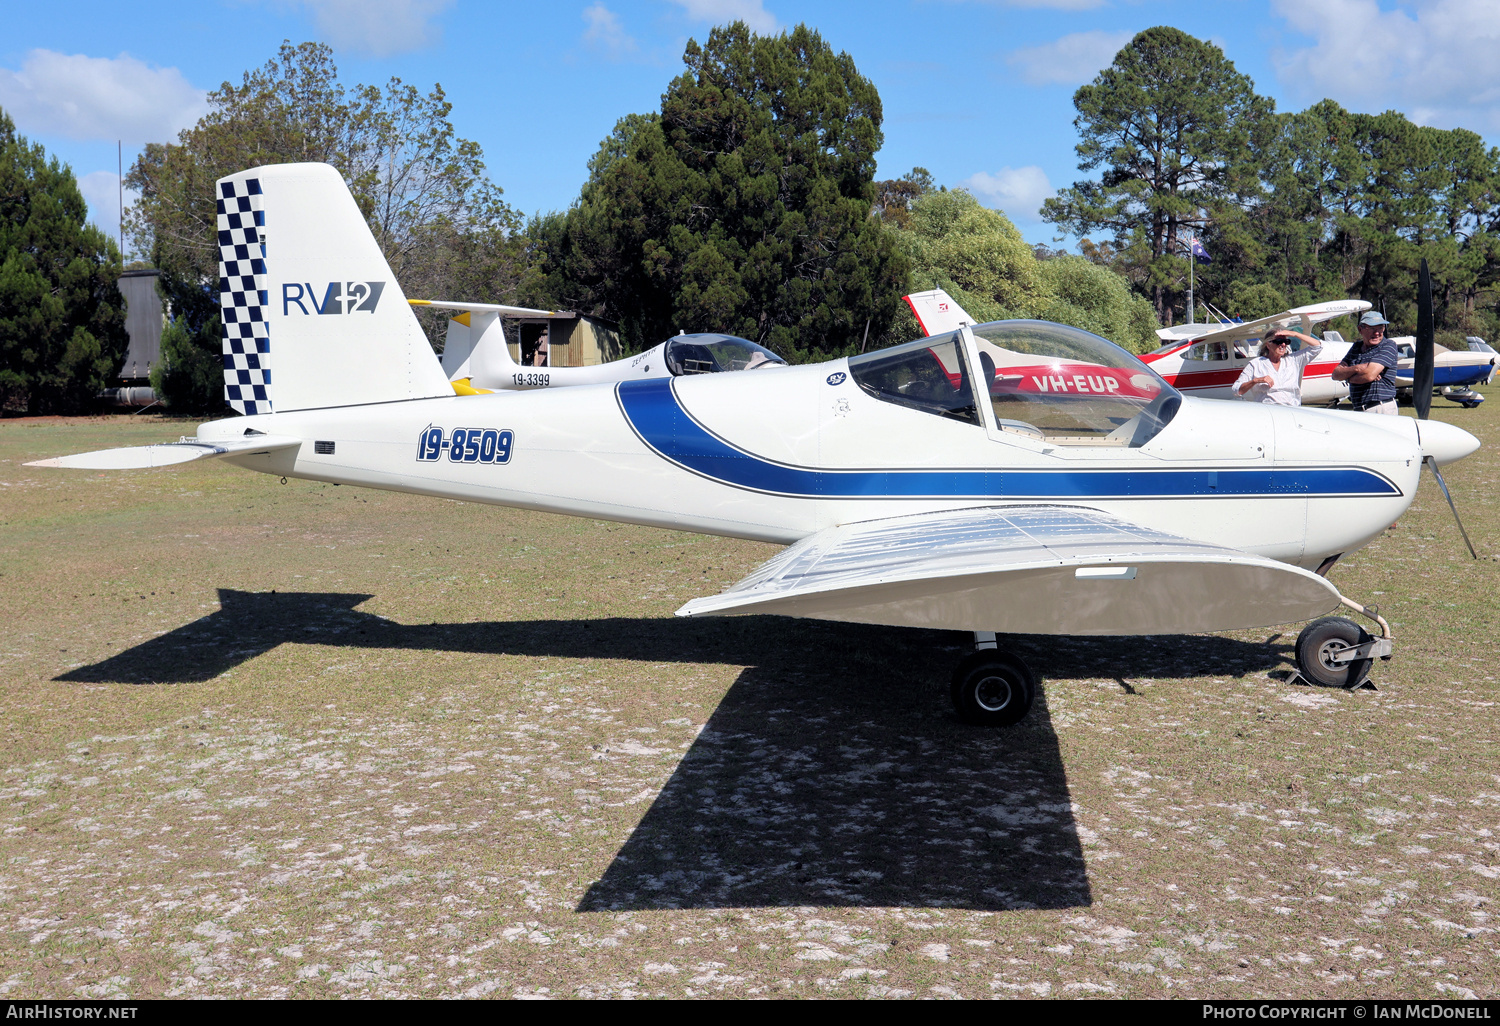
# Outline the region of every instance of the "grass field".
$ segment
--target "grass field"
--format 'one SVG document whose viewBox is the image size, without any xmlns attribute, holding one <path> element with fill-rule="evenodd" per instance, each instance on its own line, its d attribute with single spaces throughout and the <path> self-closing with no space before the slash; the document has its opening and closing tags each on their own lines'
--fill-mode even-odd
<svg viewBox="0 0 1500 1026">
<path fill-rule="evenodd" d="M 1486 447 L 1447 473 L 1482 560 L 1471 562 L 1431 478 L 1399 525 L 1332 574 L 1346 595 L 1379 604 L 1396 631 L 1397 659 L 1375 667 L 1379 691 L 1316 689 L 1284 682 L 1298 625 L 1262 631 L 1141 639 L 1012 638 L 1044 678 L 1042 697 L 1023 726 L 991 732 L 958 724 L 948 707 L 946 679 L 968 636 L 761 617 L 683 622 L 670 615 L 684 599 L 720 590 L 776 551 L 772 546 L 271 478 L 213 463 L 113 474 L 22 468 L 27 459 L 191 434 L 192 424 L 138 417 L 0 422 L 0 703 L 0 994 L 7 996 L 1095 996 L 1494 997 L 1500 993 L 1495 911 L 1500 855 L 1496 581 L 1500 571 L 1500 395 L 1482 408 L 1466 412 L 1439 400 L 1434 415 L 1475 431 Z"/>
</svg>

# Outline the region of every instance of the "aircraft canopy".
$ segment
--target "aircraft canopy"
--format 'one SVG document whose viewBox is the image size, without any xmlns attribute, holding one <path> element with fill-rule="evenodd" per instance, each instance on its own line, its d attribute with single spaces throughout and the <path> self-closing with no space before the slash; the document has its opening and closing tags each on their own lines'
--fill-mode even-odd
<svg viewBox="0 0 1500 1026">
<path fill-rule="evenodd" d="M 765 366 L 786 365 L 786 361 L 768 349 L 746 339 L 719 333 L 700 333 L 675 336 L 667 342 L 664 357 L 668 369 L 675 376 L 694 374 L 758 369 Z"/>
<path fill-rule="evenodd" d="M 999 429 L 1061 445 L 1142 446 L 1170 421 L 1180 405 L 1180 395 L 1138 358 L 1100 336 L 1069 326 L 1046 321 L 1010 320 L 973 326 L 979 367 L 972 371 L 959 330 L 849 359 L 850 375 L 865 392 L 878 399 L 979 425 L 973 394 L 988 394 Z"/>
</svg>

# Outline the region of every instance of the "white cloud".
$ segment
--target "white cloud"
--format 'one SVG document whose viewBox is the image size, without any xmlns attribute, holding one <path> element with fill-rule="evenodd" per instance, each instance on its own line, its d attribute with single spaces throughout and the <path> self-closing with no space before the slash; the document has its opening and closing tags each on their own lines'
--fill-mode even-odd
<svg viewBox="0 0 1500 1026">
<path fill-rule="evenodd" d="M 1376 0 L 1273 0 L 1272 9 L 1299 33 L 1314 40 L 1310 46 L 1276 52 L 1272 57 L 1284 89 L 1307 103 L 1327 96 L 1351 109 L 1369 112 L 1395 108 L 1419 123 L 1487 131 L 1500 131 L 1500 64 L 1494 57 L 1500 45 L 1500 0 L 1438 0 L 1383 10 Z"/>
<path fill-rule="evenodd" d="M 1045 173 L 1039 166 L 1030 165 L 1018 168 L 1004 167 L 995 173 L 980 172 L 961 182 L 959 186 L 967 190 L 987 206 L 1003 210 L 1015 223 L 1036 223 L 1039 218 L 1039 211 L 1045 199 L 1055 194 Z"/>
<path fill-rule="evenodd" d="M 452 6 L 452 0 L 302 0 L 314 14 L 316 23 L 325 41 L 336 49 L 376 56 L 385 56 L 420 49 L 438 42 L 442 31 L 431 20 Z"/>
<path fill-rule="evenodd" d="M 779 26 L 777 18 L 765 9 L 763 0 L 674 0 L 692 19 L 708 22 L 714 25 L 725 25 L 737 20 L 743 21 L 754 31 L 761 34 L 775 32 Z"/>
<path fill-rule="evenodd" d="M 58 135 L 76 139 L 121 140 L 130 145 L 174 140 L 179 130 L 194 123 L 206 110 L 205 92 L 192 86 L 177 68 L 155 68 L 125 54 L 112 59 L 63 54 L 48 50 L 30 50 L 18 72 L 0 67 L 0 105 L 11 115 L 20 130 L 29 134 Z"/>
<path fill-rule="evenodd" d="M 1014 51 L 1006 57 L 1007 64 L 1018 70 L 1025 81 L 1034 85 L 1080 85 L 1091 80 L 1103 69 L 1112 63 L 1116 55 L 1136 34 L 1127 30 L 1118 32 L 1090 31 L 1071 34 L 1046 44 Z"/>
<path fill-rule="evenodd" d="M 611 59 L 619 59 L 635 52 L 638 48 L 637 42 L 625 32 L 617 15 L 606 8 L 602 2 L 597 2 L 584 10 L 582 17 L 588 26 L 583 37 L 585 44 L 608 55 Z"/>
<path fill-rule="evenodd" d="M 115 171 L 95 171 L 78 178 L 79 189 L 89 208 L 89 220 L 112 239 L 119 241 L 120 207 L 119 178 Z M 139 194 L 127 188 L 124 194 L 124 201 L 127 208 L 139 200 Z"/>
</svg>

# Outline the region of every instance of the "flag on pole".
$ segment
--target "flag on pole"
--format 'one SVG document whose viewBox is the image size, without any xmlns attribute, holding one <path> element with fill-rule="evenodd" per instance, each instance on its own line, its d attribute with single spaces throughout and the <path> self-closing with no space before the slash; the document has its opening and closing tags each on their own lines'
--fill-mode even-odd
<svg viewBox="0 0 1500 1026">
<path fill-rule="evenodd" d="M 1212 259 L 1197 237 L 1191 239 L 1190 251 L 1193 257 L 1202 262 L 1207 263 L 1211 263 Z"/>
</svg>

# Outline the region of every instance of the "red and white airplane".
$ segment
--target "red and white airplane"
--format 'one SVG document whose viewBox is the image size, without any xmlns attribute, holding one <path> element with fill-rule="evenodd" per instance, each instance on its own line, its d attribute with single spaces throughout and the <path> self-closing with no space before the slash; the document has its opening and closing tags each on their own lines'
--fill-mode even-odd
<svg viewBox="0 0 1500 1026">
<path fill-rule="evenodd" d="M 1180 325 L 1157 330 L 1167 344 L 1140 358 L 1168 382 L 1186 394 L 1206 398 L 1235 399 L 1234 384 L 1246 364 L 1258 354 L 1259 341 L 1270 328 L 1285 328 L 1312 335 L 1312 326 L 1344 315 L 1358 315 L 1372 306 L 1364 300 L 1337 300 L 1303 306 L 1252 321 L 1226 324 Z M 1332 380 L 1331 373 L 1346 354 L 1351 344 L 1335 332 L 1325 333 L 1322 352 L 1304 370 L 1302 385 L 1302 405 L 1332 405 L 1349 396 L 1347 383 Z M 1292 339 L 1291 353 L 1298 352 L 1303 344 L 1300 339 Z"/>
<path fill-rule="evenodd" d="M 1244 366 L 1258 354 L 1259 341 L 1269 328 L 1288 328 L 1312 335 L 1312 326 L 1344 315 L 1358 315 L 1372 306 L 1364 300 L 1341 300 L 1303 306 L 1244 323 L 1179 325 L 1157 330 L 1167 344 L 1140 357 L 1155 373 L 1188 396 L 1235 400 L 1234 384 Z M 1057 366 L 1007 367 L 1017 359 L 1014 353 L 998 360 L 992 392 L 1045 393 L 1137 395 L 1140 387 L 1155 387 L 1144 374 L 1139 383 L 1124 377 L 1100 377 L 1097 367 L 1089 367 L 1090 374 L 1075 374 L 1061 360 L 1046 361 Z M 1331 372 L 1352 345 L 1336 332 L 1328 332 L 1319 357 L 1305 368 L 1301 396 L 1304 405 L 1332 405 L 1348 396 L 1348 384 L 1331 380 Z M 908 304 L 924 329 L 930 333 L 955 329 L 974 320 L 942 289 L 906 296 Z M 1291 352 L 1297 352 L 1304 343 L 1294 338 Z"/>
<path fill-rule="evenodd" d="M 1240 324 L 1179 324 L 1156 332 L 1168 343 L 1141 360 L 1184 394 L 1205 399 L 1236 399 L 1235 382 L 1243 368 L 1259 354 L 1260 340 L 1269 329 L 1292 329 L 1310 336 L 1314 325 L 1367 311 L 1371 305 L 1363 300 L 1337 300 L 1327 303 L 1316 303 Z M 998 360 L 991 392 L 1043 393 L 1060 391 L 1072 395 L 1137 395 L 1141 386 L 1154 387 L 1145 374 L 1139 384 L 1127 378 L 1101 378 L 1097 368 L 1088 368 L 1095 375 L 1074 374 L 1065 366 L 1004 367 L 1017 360 L 1013 353 L 1008 360 Z M 1320 356 L 1302 374 L 1302 404 L 1312 407 L 1334 404 L 1349 397 L 1349 385 L 1330 376 L 1351 346 L 1336 332 L 1327 333 Z M 927 293 L 913 293 L 905 299 L 926 333 L 949 332 L 975 320 L 940 287 Z M 1302 349 L 1302 339 L 1292 339 L 1292 353 Z M 1058 360 L 1049 360 L 1049 365 L 1066 365 Z"/>
</svg>

